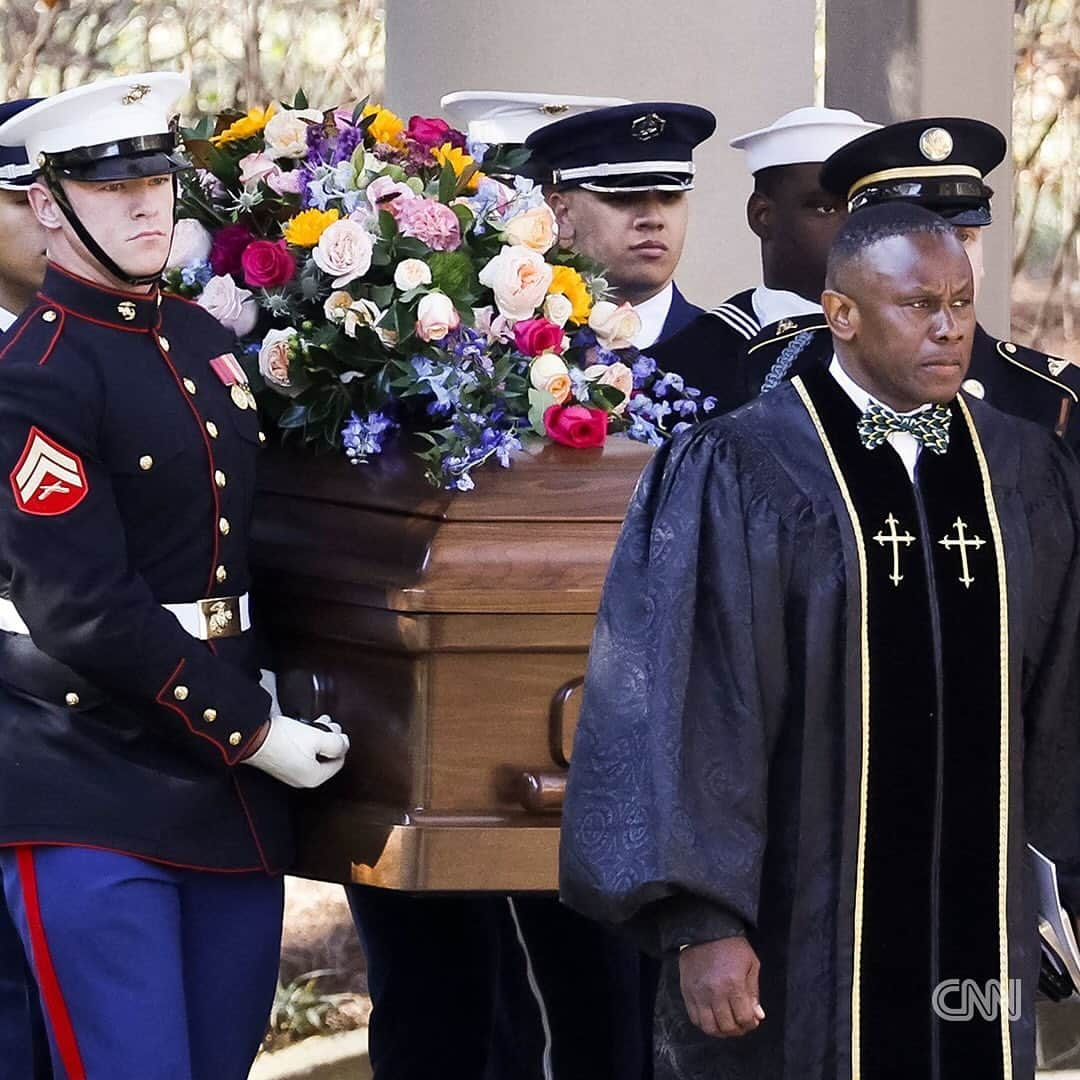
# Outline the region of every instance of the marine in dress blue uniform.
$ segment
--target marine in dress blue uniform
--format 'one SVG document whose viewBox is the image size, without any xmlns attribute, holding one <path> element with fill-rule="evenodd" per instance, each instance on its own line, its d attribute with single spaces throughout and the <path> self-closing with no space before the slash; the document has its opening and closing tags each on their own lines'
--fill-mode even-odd
<svg viewBox="0 0 1080 1080">
<path fill-rule="evenodd" d="M 13 1076 L 45 1080 L 52 1076 L 46 1039 L 36 985 L 28 967 L 21 941 L 0 889 L 0 1059 Z M 31 181 L 34 170 L 29 164 L 22 147 L 0 147 L 0 189 L 16 193 L 25 199 L 25 189 Z M 38 99 L 22 99 L 0 104 L 0 124 L 35 103 Z M 0 306 L 0 330 L 6 330 L 15 319 L 16 314 Z M 0 281 L 8 277 L 8 268 L 0 263 Z"/>
<path fill-rule="evenodd" d="M 839 147 L 878 126 L 847 110 L 806 106 L 786 113 L 768 126 L 734 137 L 728 145 L 741 153 L 755 184 L 746 204 L 746 222 L 761 244 L 761 283 L 738 292 L 695 319 L 681 333 L 662 342 L 652 353 L 662 369 L 682 374 L 686 382 L 716 397 L 722 412 L 745 401 L 739 378 L 741 355 L 763 330 L 796 317 L 816 316 L 822 326 L 820 297 L 823 290 L 827 250 L 846 216 L 845 200 L 823 190 L 818 179 L 819 164 Z"/>
<path fill-rule="evenodd" d="M 171 236 L 171 209 L 163 222 L 142 187 L 184 168 L 166 110 L 188 86 L 184 76 L 155 73 L 97 82 L 33 106 L 0 128 L 0 144 L 23 144 L 39 175 L 30 202 L 50 233 L 50 263 L 42 290 L 0 345 L 0 466 L 8 480 L 0 494 L 0 859 L 5 893 L 40 987 L 55 1072 L 66 1080 L 103 1077 L 243 1080 L 261 1040 L 276 982 L 282 898 L 280 873 L 293 857 L 286 783 L 311 785 L 339 768 L 348 740 L 271 714 L 249 630 L 247 545 L 258 447 L 264 438 L 228 332 L 200 307 L 157 290 L 158 268 L 125 269 L 126 234 Z M 103 237 L 74 210 L 73 193 L 100 184 L 94 198 L 131 197 L 129 223 Z M 287 742 L 310 748 L 310 769 L 287 768 Z M 316 765 L 315 741 L 334 762 Z"/>
<path fill-rule="evenodd" d="M 531 155 L 525 173 L 542 184 L 559 224 L 560 242 L 599 263 L 617 299 L 632 303 L 643 324 L 632 344 L 645 351 L 681 330 L 704 310 L 686 300 L 672 280 L 683 248 L 687 224 L 688 194 L 693 190 L 695 173 L 693 150 L 713 134 L 717 122 L 712 112 L 695 105 L 666 102 L 641 102 L 596 109 L 560 119 L 537 128 L 524 142 Z"/>
<path fill-rule="evenodd" d="M 850 212 L 896 200 L 915 203 L 942 215 L 956 228 L 972 259 L 978 288 L 982 265 L 982 229 L 991 224 L 991 189 L 985 177 L 1005 159 L 1006 141 L 1001 132 L 990 124 L 970 118 L 932 117 L 892 124 L 856 139 L 833 154 L 822 166 L 821 185 L 849 201 Z M 979 324 L 974 335 L 971 364 L 964 390 L 1005 412 L 1036 423 L 1063 438 L 1075 450 L 1080 450 L 1080 370 L 1066 360 L 1013 342 L 996 339 Z M 776 386 L 783 380 L 829 364 L 832 356 L 832 338 L 820 319 L 792 319 L 786 326 L 768 328 L 749 343 L 740 382 L 744 401 Z"/>
</svg>

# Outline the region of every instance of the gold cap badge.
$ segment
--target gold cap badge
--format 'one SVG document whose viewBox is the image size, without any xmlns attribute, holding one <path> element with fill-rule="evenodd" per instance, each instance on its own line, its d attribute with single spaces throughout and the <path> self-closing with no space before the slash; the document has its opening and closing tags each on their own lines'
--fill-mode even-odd
<svg viewBox="0 0 1080 1080">
<path fill-rule="evenodd" d="M 121 99 L 122 105 L 130 105 L 142 100 L 151 91 L 151 87 L 145 84 L 133 84 L 125 95 Z"/>
<path fill-rule="evenodd" d="M 933 127 L 925 130 L 920 137 L 919 148 L 924 157 L 933 162 L 941 162 L 950 156 L 954 148 L 954 140 L 947 130 L 941 127 Z"/>
</svg>

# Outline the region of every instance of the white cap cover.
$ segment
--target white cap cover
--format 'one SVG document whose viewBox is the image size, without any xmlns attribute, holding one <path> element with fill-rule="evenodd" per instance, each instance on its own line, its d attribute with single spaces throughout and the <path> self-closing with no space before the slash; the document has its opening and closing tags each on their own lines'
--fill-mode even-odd
<svg viewBox="0 0 1080 1080">
<path fill-rule="evenodd" d="M 103 80 L 62 92 L 26 109 L 0 126 L 0 146 L 24 145 L 31 165 L 37 163 L 40 154 L 58 153 L 168 132 L 173 106 L 188 89 L 190 82 L 187 76 L 171 72 L 153 72 Z"/>
<path fill-rule="evenodd" d="M 455 127 L 466 131 L 471 140 L 492 144 L 498 143 L 521 144 L 536 130 L 549 123 L 596 109 L 630 104 L 625 98 L 580 96 L 553 94 L 463 90 L 447 94 L 440 100 L 441 107 Z"/>
<path fill-rule="evenodd" d="M 851 111 L 817 107 L 805 107 L 786 113 L 769 126 L 736 137 L 728 143 L 732 148 L 744 151 L 749 172 L 753 174 L 770 167 L 807 163 L 821 163 L 847 143 L 882 126 L 868 121 Z"/>
</svg>

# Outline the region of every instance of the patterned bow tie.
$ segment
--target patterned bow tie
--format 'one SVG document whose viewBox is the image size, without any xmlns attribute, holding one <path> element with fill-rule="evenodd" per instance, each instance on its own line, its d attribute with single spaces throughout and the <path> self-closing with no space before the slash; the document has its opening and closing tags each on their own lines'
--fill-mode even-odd
<svg viewBox="0 0 1080 1080">
<path fill-rule="evenodd" d="M 858 430 L 862 444 L 868 449 L 874 449 L 883 443 L 891 433 L 904 431 L 909 432 L 926 448 L 938 454 L 943 454 L 948 450 L 949 438 L 950 410 L 946 405 L 937 404 L 920 412 L 907 415 L 901 415 L 872 401 L 863 413 L 858 424 Z"/>
</svg>

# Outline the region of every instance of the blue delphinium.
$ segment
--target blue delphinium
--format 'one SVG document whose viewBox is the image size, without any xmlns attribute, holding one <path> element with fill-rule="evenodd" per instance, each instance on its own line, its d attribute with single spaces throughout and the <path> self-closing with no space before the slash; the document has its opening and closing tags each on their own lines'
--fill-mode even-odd
<svg viewBox="0 0 1080 1080">
<path fill-rule="evenodd" d="M 368 456 L 377 454 L 382 451 L 385 440 L 397 425 L 385 414 L 380 412 L 373 412 L 364 417 L 352 412 L 342 428 L 342 439 L 345 452 L 351 463 L 356 464 L 366 460 Z"/>
</svg>

